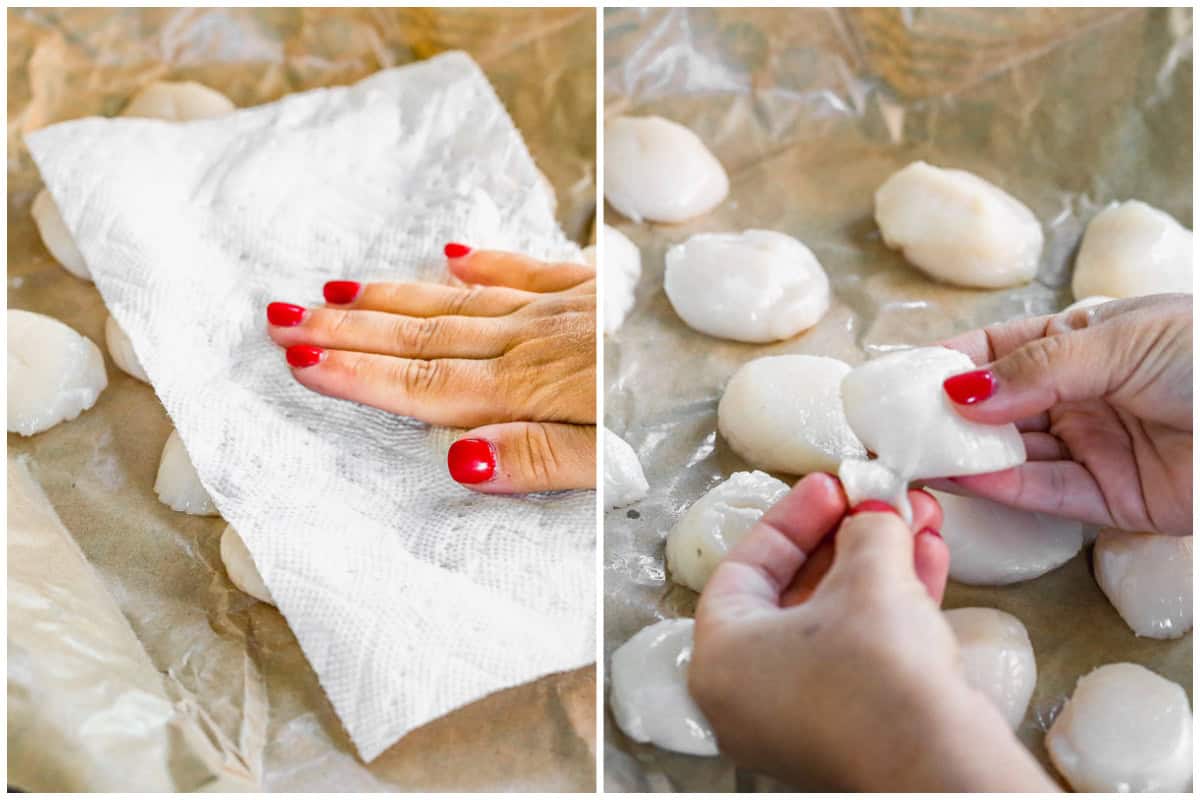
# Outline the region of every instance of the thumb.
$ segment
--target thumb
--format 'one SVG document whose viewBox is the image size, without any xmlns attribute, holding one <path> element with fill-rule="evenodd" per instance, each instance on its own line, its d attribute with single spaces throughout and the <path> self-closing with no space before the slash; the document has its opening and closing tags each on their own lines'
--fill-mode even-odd
<svg viewBox="0 0 1200 800">
<path fill-rule="evenodd" d="M 458 278 L 466 283 L 506 287 L 540 293 L 556 292 L 569 289 L 595 277 L 595 269 L 585 264 L 544 262 L 521 254 L 490 250 L 474 250 L 462 244 L 450 243 L 445 248 L 449 269 Z"/>
<path fill-rule="evenodd" d="M 843 522 L 836 535 L 834 560 L 827 577 L 826 583 L 834 585 L 848 581 L 873 583 L 907 575 L 915 580 L 914 555 L 914 534 L 896 512 L 871 511 L 853 512 Z"/>
<path fill-rule="evenodd" d="M 1032 340 L 983 367 L 947 378 L 943 384 L 944 391 L 963 417 L 981 423 L 1002 424 L 1037 415 L 1059 404 L 1102 397 L 1116 388 L 1128 370 L 1121 357 L 1128 349 L 1110 341 L 1109 329 L 1101 327 L 1080 329 Z"/>
<path fill-rule="evenodd" d="M 484 493 L 507 494 L 594 488 L 596 484 L 596 427 L 556 423 L 514 422 L 488 425 L 470 431 L 452 445 L 446 457 L 451 478 L 469 488 Z"/>
</svg>

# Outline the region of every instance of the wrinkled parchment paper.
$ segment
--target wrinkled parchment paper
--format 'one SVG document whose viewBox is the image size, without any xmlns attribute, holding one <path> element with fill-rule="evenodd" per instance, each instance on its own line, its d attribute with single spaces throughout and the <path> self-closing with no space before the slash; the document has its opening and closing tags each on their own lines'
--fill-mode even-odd
<svg viewBox="0 0 1200 800">
<path fill-rule="evenodd" d="M 662 540 L 682 510 L 719 481 L 746 466 L 716 433 L 716 406 L 727 378 L 746 360 L 785 353 L 829 354 L 855 364 L 892 348 L 929 343 L 981 325 L 1060 309 L 1070 302 L 1069 279 L 1074 250 L 1087 221 L 1109 201 L 1139 197 L 1192 226 L 1192 23 L 1190 10 L 1054 9 L 818 10 L 752 9 L 607 10 L 604 21 L 606 114 L 657 114 L 690 126 L 728 168 L 731 197 L 707 216 L 679 225 L 636 225 L 608 207 L 605 217 L 641 247 L 644 271 L 633 313 L 615 337 L 606 337 L 607 424 L 637 450 L 651 485 L 650 496 L 631 507 L 608 512 L 605 528 L 605 657 L 642 627 L 662 617 L 693 615 L 696 595 L 665 576 Z M 915 159 L 974 171 L 1025 201 L 1044 224 L 1047 243 L 1036 282 L 1000 292 L 964 290 L 933 283 L 884 246 L 872 217 L 872 193 L 890 173 Z M 717 340 L 689 329 L 675 316 L 661 287 L 666 247 L 702 231 L 738 231 L 751 227 L 781 230 L 808 243 L 830 276 L 836 300 L 818 327 L 792 340 L 763 347 Z M 1138 662 L 1191 690 L 1191 634 L 1175 642 L 1139 639 L 1126 627 L 1093 581 L 1088 548 L 1068 564 L 1036 580 L 1004 588 L 973 588 L 951 583 L 944 607 L 991 606 L 1016 614 L 1028 628 L 1041 674 L 1020 737 L 1047 766 L 1042 736 L 1079 676 L 1104 662 Z M 672 754 L 627 740 L 606 712 L 606 790 L 721 790 L 778 789 L 769 779 L 737 771 L 728 761 Z"/>
<path fill-rule="evenodd" d="M 25 790 L 188 790 L 256 787 L 295 791 L 448 790 L 589 790 L 594 786 L 595 668 L 560 674 L 491 695 L 411 733 L 370 764 L 361 763 L 281 615 L 231 588 L 217 552 L 222 521 L 177 514 L 159 503 L 152 489 L 169 422 L 151 388 L 125 375 L 106 359 L 110 383 L 96 405 L 77 419 L 31 438 L 9 435 L 10 493 L 20 484 L 32 498 L 44 491 L 53 510 L 40 506 L 9 541 L 8 783 Z M 8 304 L 58 318 L 103 346 L 104 307 L 97 291 L 56 265 L 39 240 L 28 209 L 42 183 L 21 141 L 22 134 L 68 118 L 117 114 L 135 90 L 156 79 L 200 80 L 245 107 L 318 86 L 349 84 L 375 71 L 454 49 L 466 49 L 484 69 L 557 192 L 560 225 L 581 244 L 587 241 L 595 208 L 595 16 L 592 10 L 387 9 L 275 9 L 42 9 L 9 11 L 8 178 Z"/>
</svg>

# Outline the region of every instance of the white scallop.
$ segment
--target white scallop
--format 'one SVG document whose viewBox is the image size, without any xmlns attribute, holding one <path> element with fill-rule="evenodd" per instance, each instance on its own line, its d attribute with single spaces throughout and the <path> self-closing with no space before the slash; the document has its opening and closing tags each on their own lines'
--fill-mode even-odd
<svg viewBox="0 0 1200 800">
<path fill-rule="evenodd" d="M 707 721 L 687 691 L 687 674 L 692 652 L 693 619 L 670 619 L 660 621 L 641 630 L 613 653 L 609 675 L 611 680 L 610 704 L 616 724 L 631 739 L 677 752 L 702 756 L 716 756 L 718 751 L 715 738 Z"/>
<path fill-rule="evenodd" d="M 831 296 L 828 278 L 813 253 L 797 239 L 776 231 L 748 230 L 741 233 L 699 234 L 667 250 L 664 289 L 676 313 L 691 328 L 715 337 L 757 343 L 787 339 L 815 325 L 828 310 Z"/>
<path fill-rule="evenodd" d="M 1036 685 L 1037 673 L 1035 657 L 1025 626 L 1015 616 L 993 608 L 961 608 L 945 612 L 945 617 L 955 634 L 968 684 L 988 697 L 1004 716 L 1012 729 L 1016 729 L 1022 721 Z"/>
<path fill-rule="evenodd" d="M 1044 741 L 1052 761 L 1074 790 L 1082 792 L 1180 792 L 1190 790 L 1192 770 L 1192 717 L 1185 689 L 1141 666 L 1129 663 L 1117 663 L 1101 666 L 1079 680 L 1072 695 L 1051 726 Z"/>
<path fill-rule="evenodd" d="M 193 81 L 174 82 L 166 81 L 155 81 L 139 91 L 121 112 L 124 117 L 150 118 L 181 122 L 222 116 L 235 110 L 237 106 L 220 92 Z"/>
<path fill-rule="evenodd" d="M 110 356 L 120 369 L 138 380 L 149 383 L 148 377 L 145 372 L 133 349 L 130 339 L 111 315 L 106 319 L 105 334 L 106 342 Z"/>
<path fill-rule="evenodd" d="M 215 516 L 219 514 L 209 494 L 202 484 L 177 431 L 172 430 L 163 450 L 154 488 L 161 502 L 176 511 L 200 516 Z"/>
<path fill-rule="evenodd" d="M 91 280 L 91 273 L 82 255 L 76 246 L 70 233 L 53 198 L 46 188 L 42 188 L 33 201 L 31 212 L 40 237 L 47 250 L 57 262 L 74 275 L 85 280 Z"/>
<path fill-rule="evenodd" d="M 1075 556 L 1084 544 L 1083 523 L 1017 509 L 982 498 L 958 496 L 938 491 L 931 491 L 943 509 L 942 535 L 950 551 L 950 577 L 959 582 L 972 585 L 999 586 L 1032 579 L 1057 568 Z"/>
<path fill-rule="evenodd" d="M 1192 293 L 1193 289 L 1193 233 L 1169 215 L 1140 201 L 1135 200 L 1108 206 L 1090 222 L 1085 232 L 1075 264 L 1072 287 L 1076 299 L 1097 295 L 1121 298 L 1168 292 Z"/>
<path fill-rule="evenodd" d="M 604 466 L 604 497 L 605 507 L 610 510 L 637 502 L 648 495 L 649 485 L 637 455 L 631 446 L 620 437 L 607 428 L 603 426 Z"/>
<path fill-rule="evenodd" d="M 232 525 L 227 525 L 221 536 L 220 545 L 220 554 L 230 581 L 241 591 L 265 603 L 276 605 L 257 568 L 250 553 L 243 540 Z"/>
<path fill-rule="evenodd" d="M 866 458 L 866 450 L 850 429 L 842 408 L 839 385 L 851 367 L 838 359 L 811 355 L 784 355 L 756 359 L 745 364 L 736 371 L 726 386 L 718 407 L 718 427 L 721 434 L 735 451 L 753 467 L 764 470 L 799 475 L 817 471 L 834 472 L 844 458 Z"/>
<path fill-rule="evenodd" d="M 1044 240 L 1041 224 L 1026 206 L 998 187 L 967 171 L 939 168 L 918 160 L 890 176 L 875 194 L 875 217 L 888 247 L 901 250 L 908 261 L 936 279 L 961 286 L 983 288 L 1002 288 L 1029 282 L 1036 275 Z"/>
<path fill-rule="evenodd" d="M 845 459 L 838 468 L 838 476 L 851 508 L 866 500 L 882 500 L 898 511 L 905 522 L 911 524 L 914 519 L 908 493 L 909 478 L 889 468 L 879 460 Z"/>
<path fill-rule="evenodd" d="M 762 472 L 736 472 L 710 490 L 687 509 L 669 533 L 665 549 L 667 564 L 673 580 L 698 592 L 702 590 L 721 560 L 743 537 L 768 509 L 781 500 L 790 489 L 787 484 Z"/>
<path fill-rule="evenodd" d="M 1097 582 L 1114 607 L 1136 635 L 1159 639 L 1179 638 L 1192 628 L 1193 616 L 1193 541 L 1191 536 L 1184 537 L 1104 529 L 1099 532 L 1093 553 L 1093 566 Z"/>
<path fill-rule="evenodd" d="M 8 310 L 7 315 L 7 379 L 8 383 L 7 430 L 27 436 L 42 432 L 64 421 L 71 420 L 93 406 L 108 382 L 101 352 L 91 340 L 51 317 L 22 310 Z"/>
<path fill-rule="evenodd" d="M 639 248 L 617 229 L 605 224 L 602 230 L 604 267 L 601 279 L 604 293 L 604 310 L 605 332 L 610 335 L 616 333 L 635 304 L 635 291 L 642 272 L 641 257 Z"/>
<path fill-rule="evenodd" d="M 1086 308 L 1091 308 L 1115 300 L 1116 298 L 1100 295 L 1092 295 L 1076 301 L 1063 309 L 1063 313 Z"/>
<path fill-rule="evenodd" d="M 850 370 L 841 383 L 841 394 L 847 421 L 858 438 L 885 465 L 908 480 L 987 473 L 1013 467 L 1025 461 L 1024 443 L 1014 424 L 988 425 L 966 420 L 952 406 L 941 385 L 947 377 L 974 369 L 971 359 L 961 352 L 939 347 L 927 347 L 891 352 Z"/>
<path fill-rule="evenodd" d="M 605 162 L 604 174 L 606 199 L 617 210 L 635 222 L 646 220 L 670 223 L 681 222 L 711 211 L 728 195 L 729 180 L 720 163 L 691 130 L 677 123 L 655 116 L 639 117 L 621 116 L 606 125 L 604 140 Z"/>
</svg>

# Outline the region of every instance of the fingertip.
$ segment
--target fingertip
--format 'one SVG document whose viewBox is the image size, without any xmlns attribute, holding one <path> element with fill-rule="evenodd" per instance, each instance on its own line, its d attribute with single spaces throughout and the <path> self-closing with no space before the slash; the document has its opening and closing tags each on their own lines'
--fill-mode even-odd
<svg viewBox="0 0 1200 800">
<path fill-rule="evenodd" d="M 940 605 L 943 598 L 948 578 L 950 559 L 949 549 L 939 531 L 933 528 L 924 528 L 917 534 L 914 543 L 914 567 L 918 578 L 933 601 Z"/>
<path fill-rule="evenodd" d="M 941 507 L 936 498 L 928 492 L 922 489 L 909 490 L 908 496 L 912 510 L 913 528 L 920 530 L 927 527 L 937 530 L 942 526 L 943 514 Z"/>
</svg>

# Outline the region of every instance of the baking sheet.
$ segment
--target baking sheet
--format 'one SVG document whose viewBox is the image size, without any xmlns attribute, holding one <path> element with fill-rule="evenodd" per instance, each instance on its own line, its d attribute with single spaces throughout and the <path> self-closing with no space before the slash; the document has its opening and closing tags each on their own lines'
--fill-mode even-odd
<svg viewBox="0 0 1200 800">
<path fill-rule="evenodd" d="M 691 127 L 724 164 L 731 178 L 731 196 L 710 214 L 680 225 L 633 224 L 608 206 L 605 219 L 640 246 L 644 266 L 635 308 L 617 336 L 605 338 L 606 423 L 637 450 L 652 488 L 645 501 L 607 513 L 605 525 L 605 657 L 642 627 L 660 618 L 693 614 L 696 594 L 668 581 L 661 542 L 683 509 L 723 478 L 747 466 L 716 433 L 716 406 L 727 377 L 749 359 L 786 353 L 829 354 L 854 364 L 893 348 L 930 343 L 985 324 L 1058 310 L 1070 302 L 1069 279 L 1074 251 L 1086 222 L 1109 201 L 1138 197 L 1192 225 L 1192 15 L 1189 9 L 861 9 L 609 9 L 604 18 L 606 114 L 658 114 Z M 970 170 L 1006 189 L 1027 204 L 1044 224 L 1046 244 L 1037 280 L 1027 286 L 998 291 L 963 290 L 933 283 L 884 246 L 872 217 L 872 194 L 889 174 L 915 159 Z M 819 326 L 792 340 L 765 346 L 715 340 L 687 328 L 674 314 L 662 290 L 663 256 L 669 246 L 699 232 L 780 229 L 811 247 L 830 276 L 835 302 Z M 1028 628 L 1038 662 L 1039 682 L 1019 736 L 1047 766 L 1042 736 L 1079 676 L 1103 662 L 1138 662 L 1192 690 L 1192 634 L 1174 642 L 1139 639 L 1126 627 L 1093 581 L 1088 549 L 1061 568 L 1034 581 L 1003 588 L 973 588 L 951 583 L 943 607 L 990 606 L 1014 613 Z M 737 771 L 728 761 L 673 754 L 627 740 L 605 712 L 606 790 L 767 790 L 779 788 L 773 780 Z"/>
<path fill-rule="evenodd" d="M 186 791 L 237 786 L 299 791 L 448 790 L 586 791 L 594 787 L 595 667 L 559 674 L 487 697 L 413 732 L 367 766 L 360 762 L 282 616 L 230 587 L 217 552 L 222 521 L 176 514 L 158 502 L 152 487 L 169 422 L 151 388 L 125 375 L 108 359 L 109 387 L 82 417 L 29 439 L 9 434 L 10 471 L 17 460 L 43 490 L 82 554 L 64 582 L 60 562 L 9 540 L 9 654 L 8 783 L 25 790 L 149 789 Z M 559 224 L 577 241 L 586 243 L 595 209 L 595 15 L 592 9 L 42 9 L 9 11 L 8 174 L 8 306 L 53 315 L 102 345 L 105 311 L 97 290 L 58 267 L 41 244 L 28 209 L 42 183 L 21 141 L 22 134 L 68 118 L 119 112 L 130 95 L 153 79 L 200 80 L 245 107 L 318 86 L 349 84 L 373 72 L 453 49 L 466 49 L 485 71 L 557 192 Z M 65 611 L 73 604 L 100 603 L 102 589 L 112 601 L 95 612 L 116 634 L 71 668 L 59 656 L 58 642 L 89 642 L 80 627 L 96 623 Z M 76 710 L 60 719 L 38 697 Z M 132 741 L 128 728 L 140 719 L 147 729 L 143 740 Z M 35 618 L 21 609 L 48 607 L 62 612 Z M 140 685 L 148 670 L 162 679 L 160 688 Z M 35 536 L 50 537 L 54 526 L 46 524 Z M 75 746 L 85 732 L 91 748 Z"/>
</svg>

